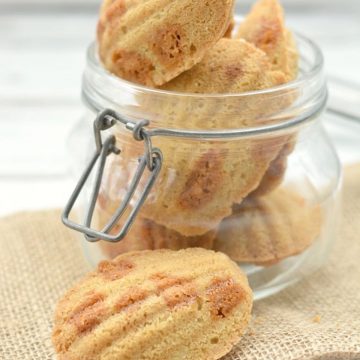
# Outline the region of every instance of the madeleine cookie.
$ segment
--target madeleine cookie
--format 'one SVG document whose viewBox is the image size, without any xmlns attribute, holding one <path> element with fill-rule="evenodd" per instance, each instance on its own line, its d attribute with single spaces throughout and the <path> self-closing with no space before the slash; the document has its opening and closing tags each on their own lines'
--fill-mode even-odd
<svg viewBox="0 0 360 360">
<path fill-rule="evenodd" d="M 198 64 L 189 70 L 183 73 L 171 81 L 163 85 L 161 89 L 179 92 L 207 94 L 234 93 L 239 93 L 267 88 L 284 83 L 285 79 L 281 72 L 272 70 L 269 60 L 266 54 L 249 42 L 243 39 L 232 39 L 224 38 L 219 40 L 215 46 L 209 50 L 203 60 Z"/>
<path fill-rule="evenodd" d="M 124 79 L 149 86 L 160 86 L 200 62 L 206 53 L 225 33 L 229 25 L 234 0 L 211 0 L 207 1 L 185 0 L 148 0 L 144 1 L 134 0 L 107 0 L 101 8 L 98 31 L 99 55 L 105 67 L 111 72 Z"/>
<path fill-rule="evenodd" d="M 137 217 L 134 223 L 126 237 L 122 240 L 118 242 L 113 243 L 101 240 L 97 243 L 102 252 L 107 258 L 112 259 L 117 256 L 121 254 L 133 251 L 151 250 L 151 244 L 149 240 L 146 236 L 148 230 L 148 226 L 147 221 Z M 105 212 L 99 209 L 99 207 L 95 209 L 94 216 L 95 219 L 94 223 L 94 227 L 98 229 L 103 229 L 106 224 L 107 224 L 111 217 Z M 122 227 L 122 223 L 120 224 L 116 224 L 113 229 L 109 232 L 111 235 L 115 235 L 119 233 Z M 128 214 L 124 214 L 125 217 Z"/>
<path fill-rule="evenodd" d="M 287 167 L 288 159 L 288 155 L 291 154 L 294 149 L 295 145 L 295 141 L 292 137 L 289 141 L 281 150 L 277 157 L 271 162 L 268 168 L 257 189 L 251 193 L 251 196 L 263 196 L 269 193 L 274 190 L 282 183 Z"/>
<path fill-rule="evenodd" d="M 258 187 L 271 162 L 278 154 L 286 139 L 278 138 L 265 138 L 256 142 L 244 139 L 220 142 L 210 141 L 195 143 L 181 139 L 181 147 L 178 140 L 173 140 L 172 145 L 167 138 L 161 139 L 161 147 L 164 158 L 162 169 L 150 194 L 143 205 L 138 218 L 144 218 L 164 227 L 169 231 L 172 230 L 186 237 L 202 239 L 204 235 L 216 229 L 223 218 L 231 214 L 233 203 L 240 203 L 242 199 Z M 130 184 L 137 165 L 135 161 L 130 161 L 131 155 L 127 154 L 127 149 L 125 145 L 123 154 L 110 164 L 109 170 L 103 175 L 103 185 L 101 189 L 99 206 L 103 211 L 114 213 Z M 125 179 L 117 174 L 131 174 Z M 140 181 L 139 189 L 141 189 L 146 177 Z M 143 190 L 138 190 L 136 196 Z M 119 144 L 124 144 L 120 139 Z"/>
<path fill-rule="evenodd" d="M 209 232 L 199 236 L 187 237 L 173 230 L 167 229 L 166 227 L 157 224 L 150 220 L 138 216 L 135 221 L 126 237 L 118 243 L 112 243 L 103 241 L 99 242 L 99 246 L 105 255 L 110 258 L 114 258 L 120 254 L 132 251 L 141 250 L 148 250 L 165 249 L 178 250 L 188 248 L 199 247 L 208 249 L 212 248 L 214 239 L 216 234 L 215 230 Z M 99 207 L 95 210 L 96 228 L 102 229 L 112 217 Z M 114 235 L 120 232 L 122 224 L 118 223 L 110 233 Z"/>
<path fill-rule="evenodd" d="M 181 360 L 206 360 L 217 359 L 229 352 L 245 331 L 250 320 L 252 304 L 252 294 L 245 275 L 226 255 L 207 250 L 195 248 L 177 251 L 165 250 L 134 252 L 122 255 L 111 261 L 104 261 L 99 264 L 97 270 L 89 274 L 63 296 L 57 305 L 52 340 L 60 359 L 85 360 L 108 359 Z"/>
<path fill-rule="evenodd" d="M 280 188 L 261 198 L 249 197 L 240 205 L 235 206 L 233 214 L 221 222 L 213 249 L 226 253 L 234 260 L 239 262 L 250 263 L 267 266 L 275 264 L 288 257 L 301 253 L 311 245 L 320 234 L 322 223 L 321 207 L 308 204 L 300 195 L 291 190 Z"/>
<path fill-rule="evenodd" d="M 153 190 L 143 206 L 141 216 L 186 236 L 199 236 L 215 229 L 223 218 L 231 214 L 232 204 L 241 202 L 249 193 L 257 188 L 269 165 L 286 142 L 286 138 L 281 136 L 269 138 L 218 140 L 194 140 L 160 137 L 153 137 L 153 145 L 161 149 L 164 159 L 162 170 Z M 284 81 L 283 73 L 272 71 L 266 54 L 251 44 L 243 40 L 222 39 L 208 53 L 202 62 L 162 87 L 164 89 L 182 92 L 217 93 L 236 93 L 258 89 L 268 88 Z M 177 127 L 190 127 L 204 129 L 244 128 L 254 126 L 265 113 L 270 114 L 279 111 L 279 105 L 265 94 L 249 98 L 247 95 L 242 100 L 237 97 L 221 98 L 219 102 L 215 99 L 206 103 L 193 103 L 194 98 L 184 96 L 175 104 L 159 104 L 155 100 L 147 105 L 159 113 L 158 117 L 165 117 L 169 123 Z M 118 190 L 127 187 L 133 177 L 130 175 L 126 183 L 119 174 L 126 173 L 133 174 L 137 164 L 135 160 L 143 150 L 126 144 L 134 144 L 130 134 L 120 132 L 115 134 L 119 145 L 123 151 L 122 156 L 111 164 L 111 168 L 104 176 L 104 185 L 101 191 L 102 196 L 107 204 L 102 208 L 109 212 L 113 212 L 121 200 L 123 194 Z"/>
<path fill-rule="evenodd" d="M 295 42 L 291 33 L 285 26 L 284 12 L 278 0 L 258 0 L 243 22 L 241 23 L 236 37 L 244 39 L 252 43 L 267 54 L 274 68 L 272 69 L 282 71 L 287 77 L 287 81 L 295 79 L 298 72 L 298 53 Z"/>
<path fill-rule="evenodd" d="M 253 7 L 251 11 L 241 24 L 236 37 L 245 39 L 264 51 L 268 56 L 272 64 L 274 70 L 282 71 L 286 76 L 286 82 L 294 80 L 297 76 L 299 68 L 299 55 L 293 35 L 285 26 L 284 12 L 278 0 L 259 0 Z M 288 150 L 294 147 L 296 139 L 293 137 L 288 143 L 280 153 L 278 157 L 272 164 L 261 183 L 258 193 L 266 194 L 274 189 L 282 180 L 286 170 L 287 156 L 292 152 Z M 295 100 L 297 95 L 294 93 L 286 97 L 289 105 Z"/>
</svg>

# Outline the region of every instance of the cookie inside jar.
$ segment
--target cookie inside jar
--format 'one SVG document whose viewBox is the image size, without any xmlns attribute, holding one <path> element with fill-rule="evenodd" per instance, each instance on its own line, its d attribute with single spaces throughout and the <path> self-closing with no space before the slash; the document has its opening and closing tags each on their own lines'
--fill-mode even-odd
<svg viewBox="0 0 360 360">
<path fill-rule="evenodd" d="M 300 264 L 315 248 L 320 259 L 329 237 L 328 227 L 331 220 L 331 206 L 337 207 L 338 163 L 319 121 L 326 99 L 326 85 L 323 77 L 321 52 L 311 41 L 295 33 L 286 25 L 284 11 L 278 0 L 258 0 L 247 15 L 240 17 L 233 12 L 234 2 L 225 0 L 210 1 L 201 22 L 197 21 L 201 12 L 200 2 L 115 0 L 105 2 L 101 10 L 98 28 L 98 44 L 89 49 L 89 59 L 84 78 L 84 99 L 97 112 L 109 107 L 126 120 L 111 127 L 108 131 L 114 138 L 120 153 L 108 155 L 103 172 L 92 225 L 114 236 L 121 232 L 147 187 L 152 168 L 147 166 L 139 180 L 128 207 L 111 227 L 107 226 L 132 188 L 139 164 L 149 153 L 148 148 L 159 149 L 162 155 L 161 169 L 124 238 L 113 243 L 101 240 L 95 245 L 101 248 L 103 256 L 110 258 L 133 250 L 180 249 L 192 247 L 201 247 L 226 253 L 250 274 L 256 273 L 258 284 L 270 283 L 289 270 L 301 268 Z M 214 25 L 211 31 L 202 29 L 208 15 Z M 175 16 L 176 9 L 193 9 L 185 14 Z M 323 165 L 329 158 L 331 165 L 325 169 Z"/>
<path fill-rule="evenodd" d="M 132 232 L 134 247 L 137 228 L 152 228 L 181 240 L 178 246 L 199 245 L 194 239 L 202 239 L 214 236 L 223 220 L 232 214 L 234 204 L 239 204 L 258 189 L 263 193 L 270 192 L 280 183 L 285 168 L 286 158 L 296 135 L 288 134 L 257 139 L 231 139 L 227 141 L 196 140 L 165 138 L 154 139 L 154 145 L 163 151 L 164 160 L 162 172 L 149 198 L 141 210 L 141 219 Z M 236 94 L 267 89 L 281 85 L 295 78 L 298 70 L 296 45 L 289 30 L 285 27 L 282 7 L 275 1 L 259 1 L 240 25 L 234 38 L 224 37 L 225 31 L 231 24 L 230 16 L 222 17 L 220 12 L 227 9 L 212 7 L 224 24 L 215 36 L 220 38 L 204 51 L 204 55 L 189 68 L 185 66 L 187 57 L 191 58 L 190 54 L 183 54 L 183 68 L 177 76 L 169 74 L 165 77 L 170 80 L 158 87 L 162 90 L 186 94 Z M 176 128 L 211 129 L 251 128 L 267 123 L 269 118 L 290 107 L 296 98 L 296 93 L 289 91 L 276 100 L 266 94 L 245 98 L 232 97 L 206 100 L 200 103 L 186 96 L 178 101 L 165 102 L 152 97 L 137 96 L 137 100 L 148 112 L 152 112 L 164 125 Z M 126 74 L 127 68 L 139 66 L 138 73 L 145 70 L 129 57 L 129 65 L 110 64 L 104 53 L 128 52 L 143 40 L 148 47 L 148 40 L 138 37 L 139 28 L 130 22 L 145 11 L 140 3 L 130 1 L 127 9 L 123 9 L 118 15 L 114 14 L 116 1 L 102 6 L 99 28 L 104 28 L 99 36 L 99 53 L 105 67 L 119 76 L 149 85 L 145 78 L 132 78 L 133 69 Z M 114 161 L 106 173 L 98 209 L 109 213 L 116 208 L 122 197 L 114 195 L 112 190 L 120 177 L 123 186 L 131 181 L 134 170 L 128 167 L 131 160 L 139 156 L 139 149 L 129 145 L 123 152 L 121 161 Z M 173 21 L 172 28 L 182 27 L 180 19 L 173 20 L 170 15 L 171 6 L 167 12 L 156 10 L 155 3 L 151 9 L 151 0 L 147 6 L 142 6 L 152 15 L 142 26 L 150 33 L 154 30 L 153 14 L 157 14 L 158 21 L 167 24 Z M 131 143 L 127 135 L 119 131 L 116 135 L 119 144 Z M 129 27 L 128 23 L 135 27 L 132 32 L 124 34 L 120 25 Z M 153 248 L 160 246 L 167 247 L 166 242 L 152 243 Z M 130 175 L 125 181 L 118 173 Z M 274 162 L 281 171 L 273 172 Z M 198 26 L 194 18 L 193 30 Z M 177 39 L 185 42 L 191 39 Z"/>
</svg>

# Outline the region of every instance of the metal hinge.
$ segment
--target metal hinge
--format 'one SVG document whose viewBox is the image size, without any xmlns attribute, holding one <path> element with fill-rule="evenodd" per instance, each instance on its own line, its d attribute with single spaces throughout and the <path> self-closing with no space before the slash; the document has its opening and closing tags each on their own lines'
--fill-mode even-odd
<svg viewBox="0 0 360 360">
<path fill-rule="evenodd" d="M 74 190 L 62 214 L 62 222 L 68 227 L 79 232 L 83 233 L 88 241 L 93 242 L 100 240 L 105 240 L 109 242 L 117 242 L 125 237 L 153 186 L 160 172 L 163 158 L 160 149 L 152 147 L 151 137 L 143 127 L 149 125 L 149 121 L 145 120 L 136 123 L 122 118 L 119 114 L 112 110 L 107 109 L 99 113 L 94 122 L 94 131 L 96 147 L 96 151 L 90 162 L 86 168 Z M 118 122 L 123 123 L 133 134 L 135 141 L 144 141 L 144 146 L 145 150 L 144 154 L 139 160 L 139 164 L 126 194 L 123 200 L 105 227 L 101 230 L 95 230 L 91 228 L 92 219 L 100 188 L 107 157 L 111 154 L 120 155 L 121 150 L 116 147 L 116 140 L 114 135 L 109 136 L 102 142 L 101 132 L 114 126 Z M 84 224 L 79 224 L 70 220 L 69 216 L 82 190 L 93 170 L 97 162 L 99 162 L 95 179 L 95 183 L 91 193 L 90 201 L 86 212 Z M 146 166 L 150 174 L 139 197 L 126 220 L 119 233 L 115 235 L 110 235 L 110 231 L 114 228 L 119 220 L 127 209 L 132 198 L 144 173 Z"/>
</svg>

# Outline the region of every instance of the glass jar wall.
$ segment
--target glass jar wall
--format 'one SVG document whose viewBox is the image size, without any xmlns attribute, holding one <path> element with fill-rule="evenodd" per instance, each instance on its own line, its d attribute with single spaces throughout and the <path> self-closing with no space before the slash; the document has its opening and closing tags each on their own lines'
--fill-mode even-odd
<svg viewBox="0 0 360 360">
<path fill-rule="evenodd" d="M 143 127 L 151 136 L 151 147 L 160 149 L 163 158 L 161 170 L 149 194 L 125 238 L 117 243 L 102 241 L 91 243 L 84 240 L 85 251 L 91 262 L 113 257 L 126 251 L 165 248 L 203 247 L 226 253 L 245 270 L 257 299 L 272 294 L 317 269 L 323 263 L 334 236 L 338 215 L 338 197 L 341 180 L 340 168 L 337 156 L 322 127 L 321 119 L 326 99 L 326 86 L 322 72 L 323 63 L 321 53 L 313 43 L 298 35 L 297 40 L 301 55 L 299 76 L 296 81 L 270 89 L 238 94 L 205 95 L 171 92 L 152 89 L 130 83 L 115 77 L 105 71 L 97 60 L 95 44 L 89 48 L 87 65 L 84 76 L 83 93 L 88 110 L 83 125 L 88 128 L 98 112 L 104 109 L 112 109 L 129 122 L 128 126 L 118 123 L 106 132 L 105 136 L 113 135 L 121 153 L 108 155 L 95 210 L 92 228 L 104 229 L 128 193 L 141 157 L 145 155 L 148 144 L 139 133 L 134 135 L 130 125 L 145 119 L 150 123 Z M 130 202 L 129 210 L 122 215 L 110 232 L 115 235 L 121 230 L 129 214 L 139 199 L 151 172 L 146 169 Z M 84 209 L 88 206 L 87 199 L 93 185 L 88 185 L 84 197 Z M 90 147 L 86 153 L 91 155 Z"/>
</svg>

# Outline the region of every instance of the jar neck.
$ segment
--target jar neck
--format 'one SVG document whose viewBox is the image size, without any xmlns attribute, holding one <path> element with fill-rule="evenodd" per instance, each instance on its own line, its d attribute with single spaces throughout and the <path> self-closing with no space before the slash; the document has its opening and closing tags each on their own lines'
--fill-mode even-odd
<svg viewBox="0 0 360 360">
<path fill-rule="evenodd" d="M 299 76 L 295 81 L 270 89 L 234 94 L 194 94 L 170 92 L 149 88 L 122 80 L 109 73 L 104 69 L 97 56 L 97 50 L 95 42 L 89 47 L 86 68 L 84 73 L 82 93 L 86 105 L 95 112 L 108 108 L 115 110 L 124 117 L 135 122 L 142 119 L 150 120 L 150 128 L 157 128 L 188 132 L 210 133 L 217 132 L 234 132 L 238 135 L 243 131 L 245 136 L 251 136 L 257 132 L 277 131 L 286 128 L 295 128 L 304 123 L 315 120 L 325 106 L 327 95 L 325 79 L 323 73 L 323 59 L 320 50 L 309 40 L 301 36 L 297 36 L 297 41 L 300 53 Z"/>
</svg>

